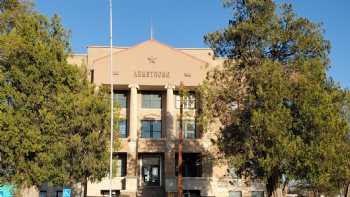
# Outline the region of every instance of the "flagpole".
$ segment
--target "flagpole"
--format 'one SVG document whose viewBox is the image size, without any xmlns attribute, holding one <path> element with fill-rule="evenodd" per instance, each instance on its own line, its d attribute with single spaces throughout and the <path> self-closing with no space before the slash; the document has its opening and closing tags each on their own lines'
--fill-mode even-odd
<svg viewBox="0 0 350 197">
<path fill-rule="evenodd" d="M 109 197 L 112 197 L 112 179 L 113 165 L 112 167 L 113 161 L 112 163 L 113 155 L 113 127 L 114 121 L 113 99 L 113 78 L 112 53 L 113 42 L 112 31 L 112 0 L 109 0 L 109 23 L 110 33 L 109 37 L 110 45 L 109 51 L 110 55 L 110 80 L 110 89 L 111 99 L 110 108 L 111 115 L 110 120 L 111 118 L 110 125 L 110 152 L 109 171 Z"/>
</svg>

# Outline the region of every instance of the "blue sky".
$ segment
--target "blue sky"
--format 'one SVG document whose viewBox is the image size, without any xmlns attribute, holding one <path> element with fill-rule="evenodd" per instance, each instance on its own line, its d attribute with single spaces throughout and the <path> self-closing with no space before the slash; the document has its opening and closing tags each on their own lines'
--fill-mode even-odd
<svg viewBox="0 0 350 197">
<path fill-rule="evenodd" d="M 226 26 L 231 13 L 231 9 L 223 8 L 220 0 L 113 0 L 113 7 L 114 45 L 121 46 L 131 46 L 150 38 L 150 25 L 153 20 L 154 38 L 173 47 L 207 47 L 203 42 L 203 36 L 207 32 L 215 31 Z M 316 22 L 322 22 L 325 30 L 325 37 L 330 40 L 332 44 L 331 57 L 331 67 L 329 74 L 344 87 L 350 88 L 350 66 L 348 66 L 348 60 L 350 56 L 350 0 L 338 0 L 334 1 L 326 0 L 277 0 L 277 3 L 286 2 L 292 3 L 299 16 L 307 17 Z M 108 0 L 35 0 L 35 8 L 42 13 L 50 17 L 55 13 L 59 14 L 65 27 L 71 31 L 72 51 L 79 53 L 85 53 L 88 45 L 108 45 Z"/>
</svg>

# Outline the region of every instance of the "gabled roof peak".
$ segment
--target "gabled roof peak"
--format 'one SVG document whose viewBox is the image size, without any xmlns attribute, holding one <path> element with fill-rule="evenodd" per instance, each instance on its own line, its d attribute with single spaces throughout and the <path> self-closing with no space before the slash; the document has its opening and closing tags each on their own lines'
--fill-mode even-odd
<svg viewBox="0 0 350 197">
<path fill-rule="evenodd" d="M 176 53 L 189 57 L 204 64 L 205 64 L 209 63 L 205 61 L 192 55 L 186 53 L 180 50 L 181 49 L 174 48 L 166 44 L 162 43 L 157 40 L 153 38 L 152 38 L 135 45 L 127 48 L 123 48 L 123 50 L 117 51 L 112 54 L 114 55 L 124 53 L 142 46 L 147 45 L 151 45 L 155 44 L 161 47 L 164 47 L 173 51 Z M 96 62 L 106 58 L 110 56 L 108 55 L 104 56 L 103 56 L 94 60 L 93 62 Z"/>
</svg>

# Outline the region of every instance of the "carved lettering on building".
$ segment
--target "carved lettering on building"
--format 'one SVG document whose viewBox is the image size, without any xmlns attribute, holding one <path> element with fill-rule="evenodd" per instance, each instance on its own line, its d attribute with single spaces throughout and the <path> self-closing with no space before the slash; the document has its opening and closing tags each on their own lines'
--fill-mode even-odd
<svg viewBox="0 0 350 197">
<path fill-rule="evenodd" d="M 134 71 L 134 77 L 141 78 L 170 78 L 170 72 L 151 71 Z"/>
</svg>

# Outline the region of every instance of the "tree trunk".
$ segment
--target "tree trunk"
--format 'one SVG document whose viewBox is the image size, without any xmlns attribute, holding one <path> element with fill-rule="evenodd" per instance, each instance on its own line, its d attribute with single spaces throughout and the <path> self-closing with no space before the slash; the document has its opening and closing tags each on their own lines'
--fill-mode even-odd
<svg viewBox="0 0 350 197">
<path fill-rule="evenodd" d="M 83 182 L 82 180 L 83 193 L 83 197 L 87 197 L 87 178 L 84 178 Z"/>
<path fill-rule="evenodd" d="M 348 197 L 349 193 L 350 185 L 350 183 L 348 183 L 345 188 L 345 195 L 343 196 Z"/>
<path fill-rule="evenodd" d="M 274 173 L 273 175 L 268 178 L 266 186 L 267 190 L 267 193 L 268 197 L 283 197 L 282 192 L 282 190 L 280 186 L 280 182 L 279 178 L 278 173 Z"/>
</svg>

